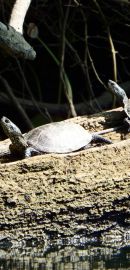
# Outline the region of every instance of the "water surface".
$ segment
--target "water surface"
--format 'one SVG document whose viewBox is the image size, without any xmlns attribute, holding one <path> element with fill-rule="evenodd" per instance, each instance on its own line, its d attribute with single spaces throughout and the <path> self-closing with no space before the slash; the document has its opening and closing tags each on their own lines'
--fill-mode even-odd
<svg viewBox="0 0 130 270">
<path fill-rule="evenodd" d="M 34 243 L 25 247 L 17 248 L 5 247 L 7 246 L 1 247 L 0 252 L 0 269 L 9 270 L 28 270 L 26 269 L 50 270 L 97 270 L 95 269 L 102 270 L 130 270 L 130 245 L 126 245 L 122 246 L 116 243 L 105 245 L 100 245 L 96 242 L 87 244 L 82 242 L 82 244 L 77 243 L 70 243 L 65 241 L 60 244 L 60 240 L 59 243 L 52 243 L 48 246 L 42 245 L 38 246 Z"/>
</svg>

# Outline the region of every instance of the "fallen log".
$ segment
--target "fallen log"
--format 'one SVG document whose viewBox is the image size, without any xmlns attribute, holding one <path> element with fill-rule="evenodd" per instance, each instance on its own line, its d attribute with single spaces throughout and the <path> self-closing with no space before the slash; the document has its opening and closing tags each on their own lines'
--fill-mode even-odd
<svg viewBox="0 0 130 270">
<path fill-rule="evenodd" d="M 104 135 L 115 142 L 111 145 L 97 146 L 84 150 L 69 154 L 47 154 L 33 157 L 26 159 L 12 161 L 10 156 L 5 158 L 1 157 L 0 172 L 0 226 L 1 230 L 0 235 L 0 239 L 11 239 L 11 241 L 28 238 L 36 238 L 66 236 L 72 236 L 76 234 L 101 236 L 108 231 L 115 229 L 125 228 L 122 232 L 126 231 L 130 223 L 130 155 L 130 136 L 123 128 L 114 132 Z M 87 117 L 78 117 L 65 121 L 72 121 L 80 124 L 91 131 L 97 131 L 117 125 L 121 123 L 124 116 L 124 111 L 120 108 L 119 109 L 106 112 Z M 9 140 L 0 143 L 0 150 L 3 146 L 7 149 L 9 145 Z"/>
</svg>

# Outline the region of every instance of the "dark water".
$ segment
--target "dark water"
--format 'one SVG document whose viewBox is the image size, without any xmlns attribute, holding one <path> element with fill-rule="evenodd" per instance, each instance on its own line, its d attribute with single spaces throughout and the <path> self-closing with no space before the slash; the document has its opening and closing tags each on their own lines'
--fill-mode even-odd
<svg viewBox="0 0 130 270">
<path fill-rule="evenodd" d="M 99 245 L 95 242 L 90 244 L 86 243 L 79 244 L 78 242 L 72 244 L 64 242 L 64 244 L 59 242 L 60 243 L 51 243 L 48 247 L 43 244 L 39 246 L 35 246 L 35 242 L 33 245 L 19 248 L 4 247 L 0 249 L 0 269 L 9 270 L 35 269 L 42 270 L 40 269 L 59 270 L 96 270 L 94 269 L 103 270 L 110 270 L 114 269 L 123 270 L 130 270 L 130 245 L 124 245 L 118 243 L 112 242 L 111 244 L 105 245 L 106 244 Z"/>
</svg>

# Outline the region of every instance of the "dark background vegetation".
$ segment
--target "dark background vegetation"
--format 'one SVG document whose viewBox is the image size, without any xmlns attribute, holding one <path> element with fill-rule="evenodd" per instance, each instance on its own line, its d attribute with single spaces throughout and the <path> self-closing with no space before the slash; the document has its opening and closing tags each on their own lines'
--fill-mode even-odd
<svg viewBox="0 0 130 270">
<path fill-rule="evenodd" d="M 99 97 L 108 91 L 107 86 L 108 78 L 121 83 L 129 80 L 130 72 L 130 1 L 124 0 L 83 0 L 33 0 L 26 16 L 24 27 L 24 38 L 32 45 L 38 55 L 34 61 L 12 58 L 0 49 L 0 75 L 8 82 L 10 89 L 17 99 L 18 104 L 21 104 L 25 111 L 26 117 L 22 115 L 13 103 L 8 94 L 5 86 L 0 80 L 0 116 L 5 115 L 11 119 L 21 127 L 24 131 L 30 128 L 28 119 L 35 125 L 66 118 L 77 115 L 88 114 L 104 109 L 104 106 L 98 106 L 99 102 Z M 0 0 L 0 20 L 4 23 L 8 23 L 14 0 Z M 29 22 L 34 23 L 38 29 L 39 35 L 34 39 L 28 36 L 27 31 Z M 90 106 L 91 102 L 95 97 L 97 101 L 96 105 Z M 112 104 L 108 102 L 107 108 L 111 108 Z"/>
</svg>

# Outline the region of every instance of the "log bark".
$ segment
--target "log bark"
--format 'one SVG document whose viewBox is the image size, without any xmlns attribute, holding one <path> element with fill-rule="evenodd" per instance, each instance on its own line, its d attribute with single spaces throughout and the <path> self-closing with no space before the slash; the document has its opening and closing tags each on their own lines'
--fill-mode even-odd
<svg viewBox="0 0 130 270">
<path fill-rule="evenodd" d="M 72 236 L 78 233 L 88 235 L 100 235 L 114 228 L 124 228 L 123 232 L 127 230 L 130 224 L 130 135 L 123 129 L 116 132 L 104 135 L 108 138 L 112 139 L 114 143 L 112 145 L 94 146 L 88 149 L 65 155 L 61 154 L 47 154 L 26 159 L 12 161 L 11 157 L 1 158 L 0 171 L 0 217 L 1 239 L 6 238 L 14 240 L 30 237 L 42 238 L 44 236 L 54 237 L 63 236 Z M 87 117 L 77 117 L 73 119 L 67 120 L 79 123 L 91 131 L 98 131 L 102 129 L 111 127 L 121 123 L 124 116 L 124 111 L 120 108 L 119 109 Z M 5 148 L 8 148 L 9 140 L 4 141 Z M 0 149 L 4 143 L 1 142 Z"/>
<path fill-rule="evenodd" d="M 0 47 L 4 49 L 7 53 L 14 57 L 20 57 L 25 59 L 34 60 L 36 56 L 36 52 L 34 50 L 30 45 L 19 32 L 18 32 L 12 27 L 8 25 L 9 26 L 7 26 L 1 22 L 0 23 Z"/>
</svg>

